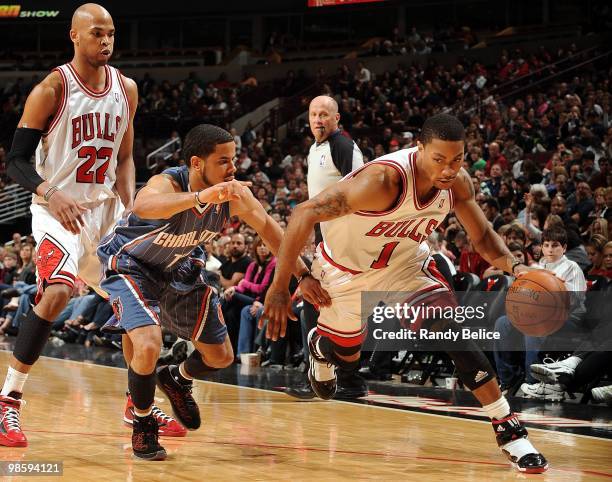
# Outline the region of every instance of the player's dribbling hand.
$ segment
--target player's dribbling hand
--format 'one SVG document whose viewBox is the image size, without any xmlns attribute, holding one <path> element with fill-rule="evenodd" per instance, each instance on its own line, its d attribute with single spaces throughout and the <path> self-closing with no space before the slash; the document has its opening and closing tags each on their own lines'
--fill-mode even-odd
<svg viewBox="0 0 612 482">
<path fill-rule="evenodd" d="M 532 267 L 524 265 L 518 265 L 515 269 L 515 278 L 519 278 L 530 272 L 535 271 L 543 270 L 543 268 L 539 267 Z M 548 270 L 544 270 L 547 271 L 553 275 L 560 281 L 565 284 L 565 280 L 558 276 L 552 271 Z"/>
<path fill-rule="evenodd" d="M 74 234 L 79 234 L 81 229 L 84 225 L 82 214 L 88 210 L 79 204 L 69 195 L 60 190 L 58 190 L 50 197 L 48 207 L 50 212 L 61 224 L 65 229 Z"/>
<path fill-rule="evenodd" d="M 287 319 L 298 320 L 291 309 L 291 298 L 287 289 L 278 289 L 273 282 L 267 293 L 264 304 L 264 311 L 259 320 L 258 326 L 261 330 L 266 320 L 268 321 L 266 332 L 266 338 L 276 341 L 280 337 L 285 337 L 287 324 Z"/>
<path fill-rule="evenodd" d="M 523 275 L 531 271 L 537 270 L 542 268 L 538 268 L 530 267 L 526 265 L 520 264 L 515 267 L 513 275 L 517 278 L 519 278 Z"/>
<path fill-rule="evenodd" d="M 299 288 L 304 298 L 313 305 L 318 306 L 331 306 L 331 299 L 327 291 L 321 287 L 320 282 L 311 276 L 305 276 L 299 284 Z"/>
<path fill-rule="evenodd" d="M 198 198 L 201 204 L 208 203 L 219 204 L 229 201 L 241 199 L 242 195 L 246 194 L 247 190 L 252 184 L 252 182 L 231 180 L 233 181 L 224 182 L 220 183 L 203 190 L 198 193 Z"/>
</svg>

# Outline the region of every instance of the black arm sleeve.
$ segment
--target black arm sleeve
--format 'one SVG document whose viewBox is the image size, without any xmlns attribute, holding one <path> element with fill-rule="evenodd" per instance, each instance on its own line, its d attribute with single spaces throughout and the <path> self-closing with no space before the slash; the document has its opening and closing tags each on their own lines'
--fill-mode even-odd
<svg viewBox="0 0 612 482">
<path fill-rule="evenodd" d="M 45 181 L 39 176 L 30 160 L 34 154 L 42 135 L 42 131 L 37 129 L 27 128 L 22 127 L 16 129 L 11 149 L 7 157 L 7 174 L 17 183 L 24 188 L 36 194 L 37 187 Z"/>
</svg>

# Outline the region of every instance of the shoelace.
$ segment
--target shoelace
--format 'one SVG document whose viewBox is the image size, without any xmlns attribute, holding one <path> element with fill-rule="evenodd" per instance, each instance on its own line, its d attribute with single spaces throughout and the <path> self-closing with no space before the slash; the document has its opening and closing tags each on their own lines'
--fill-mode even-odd
<svg viewBox="0 0 612 482">
<path fill-rule="evenodd" d="M 172 421 L 173 419 L 162 411 L 161 409 L 154 405 L 152 409 L 152 413 L 155 418 L 160 419 L 165 422 L 167 423 Z"/>
<path fill-rule="evenodd" d="M 4 419 L 9 431 L 21 431 L 20 425 L 19 414 L 20 416 L 19 410 L 12 407 L 6 407 L 5 410 Z"/>
<path fill-rule="evenodd" d="M 180 386 L 179 391 L 181 391 L 182 395 L 174 391 L 170 392 L 169 395 L 173 403 L 181 407 L 190 406 L 194 404 L 193 398 L 191 397 L 193 388 L 193 385 L 189 385 L 187 386 L 179 384 Z"/>
<path fill-rule="evenodd" d="M 543 364 L 545 365 L 549 365 L 557 363 L 561 360 L 557 359 L 553 359 L 552 357 L 545 357 L 543 360 Z"/>
</svg>

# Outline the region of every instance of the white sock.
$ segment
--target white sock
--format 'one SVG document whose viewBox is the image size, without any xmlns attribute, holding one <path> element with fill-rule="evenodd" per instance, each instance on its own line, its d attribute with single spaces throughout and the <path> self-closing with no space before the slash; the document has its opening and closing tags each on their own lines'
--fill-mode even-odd
<svg viewBox="0 0 612 482">
<path fill-rule="evenodd" d="M 502 448 L 510 453 L 511 456 L 516 460 L 520 460 L 524 455 L 531 454 L 535 454 L 539 453 L 527 438 L 520 438 L 509 442 L 501 447 Z"/>
<path fill-rule="evenodd" d="M 141 418 L 149 416 L 152 412 L 152 406 L 147 410 L 140 410 L 135 407 L 134 406 L 134 411 L 135 415 Z"/>
<path fill-rule="evenodd" d="M 2 389 L 0 395 L 4 396 L 8 396 L 12 392 L 23 393 L 23 388 L 29 374 L 20 372 L 9 366 L 6 378 Z"/>
<path fill-rule="evenodd" d="M 572 356 L 560 362 L 567 366 L 575 370 L 578 365 L 582 362 L 581 358 L 577 356 Z"/>
<path fill-rule="evenodd" d="M 484 405 L 483 408 L 491 419 L 496 419 L 500 420 L 509 415 L 511 412 L 509 404 L 506 398 L 502 395 L 498 400 L 488 405 Z"/>
</svg>

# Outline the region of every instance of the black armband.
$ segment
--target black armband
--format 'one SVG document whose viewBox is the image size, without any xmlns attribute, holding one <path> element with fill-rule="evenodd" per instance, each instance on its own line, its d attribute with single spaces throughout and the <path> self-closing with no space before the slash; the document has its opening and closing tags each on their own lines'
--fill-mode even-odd
<svg viewBox="0 0 612 482">
<path fill-rule="evenodd" d="M 307 268 L 307 271 L 306 271 L 297 278 L 298 284 L 299 284 L 307 277 L 312 277 L 312 275 L 311 271 Z"/>
<path fill-rule="evenodd" d="M 30 161 L 35 152 L 42 135 L 42 130 L 22 127 L 16 129 L 10 151 L 7 157 L 7 174 L 17 183 L 24 188 L 34 193 L 39 185 L 44 182 L 36 171 L 34 166 Z"/>
<path fill-rule="evenodd" d="M 510 273 L 513 277 L 514 275 L 514 271 L 517 266 L 524 264 L 524 263 L 518 260 L 516 260 L 512 263 Z"/>
</svg>

